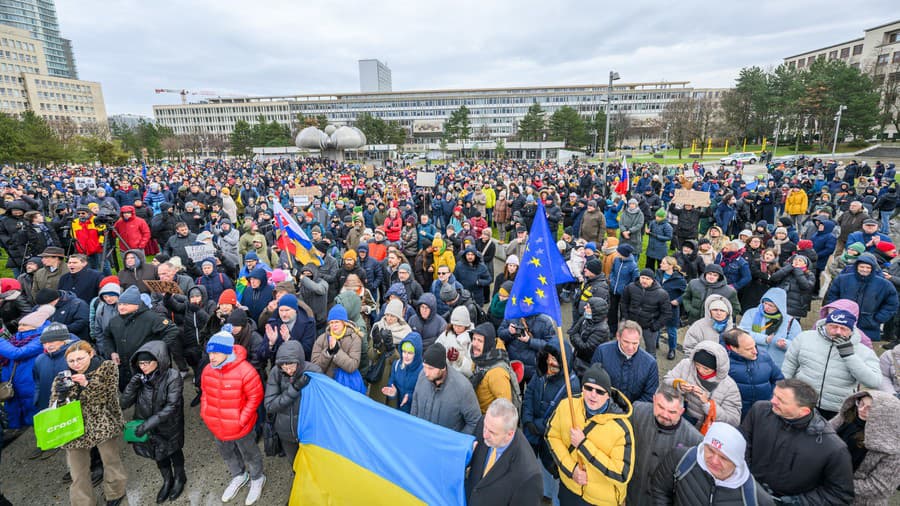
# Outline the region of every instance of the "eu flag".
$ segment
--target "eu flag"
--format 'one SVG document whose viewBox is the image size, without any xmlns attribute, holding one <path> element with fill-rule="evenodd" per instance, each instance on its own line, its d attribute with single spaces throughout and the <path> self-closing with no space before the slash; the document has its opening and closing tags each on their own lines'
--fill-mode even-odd
<svg viewBox="0 0 900 506">
<path fill-rule="evenodd" d="M 555 285 L 576 281 L 557 246 L 548 224 L 543 203 L 539 201 L 538 207 L 526 245 L 525 251 L 505 309 L 505 319 L 523 318 L 538 314 L 545 314 L 553 318 L 558 327 L 562 325 L 560 304 Z"/>
</svg>

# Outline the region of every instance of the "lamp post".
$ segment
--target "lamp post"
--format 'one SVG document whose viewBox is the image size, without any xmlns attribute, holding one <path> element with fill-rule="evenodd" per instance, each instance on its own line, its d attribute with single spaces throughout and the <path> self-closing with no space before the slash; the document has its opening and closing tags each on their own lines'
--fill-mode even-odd
<svg viewBox="0 0 900 506">
<path fill-rule="evenodd" d="M 611 70 L 609 73 L 609 79 L 607 91 L 606 111 L 605 126 L 604 155 L 603 162 L 606 163 L 608 156 L 609 132 L 610 112 L 611 96 L 613 81 L 620 79 L 619 73 Z"/>
<path fill-rule="evenodd" d="M 775 131 L 774 148 L 773 146 L 772 157 L 777 156 L 777 150 L 780 131 L 780 126 L 782 118 L 779 116 L 776 121 Z"/>
<path fill-rule="evenodd" d="M 832 150 L 833 157 L 836 151 L 836 146 L 840 127 L 840 123 L 843 111 L 847 109 L 847 106 L 841 105 L 838 110 L 835 117 L 836 122 L 835 131 Z"/>
</svg>

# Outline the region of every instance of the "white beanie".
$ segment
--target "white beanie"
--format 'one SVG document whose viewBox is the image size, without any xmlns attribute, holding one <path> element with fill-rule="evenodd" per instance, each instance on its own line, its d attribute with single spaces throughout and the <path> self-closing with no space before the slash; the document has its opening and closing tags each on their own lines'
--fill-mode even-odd
<svg viewBox="0 0 900 506">
<path fill-rule="evenodd" d="M 513 254 L 508 256 L 505 262 L 505 264 L 513 264 L 518 266 L 520 263 L 518 256 Z"/>
<path fill-rule="evenodd" d="M 697 458 L 698 465 L 707 472 L 709 472 L 704 459 L 704 452 L 707 446 L 714 448 L 722 453 L 735 465 L 735 469 L 731 476 L 724 480 L 715 479 L 716 485 L 734 489 L 738 488 L 751 478 L 748 467 L 744 459 L 746 447 L 746 442 L 743 436 L 735 427 L 723 422 L 714 422 L 709 428 L 702 442 L 698 447 Z"/>
<path fill-rule="evenodd" d="M 459 306 L 454 308 L 451 314 L 450 321 L 451 325 L 459 325 L 467 327 L 471 327 L 472 324 L 468 309 L 464 306 Z"/>
<path fill-rule="evenodd" d="M 401 320 L 405 319 L 404 318 L 404 303 L 400 300 L 395 299 L 388 302 L 385 309 L 385 315 L 391 315 Z"/>
</svg>

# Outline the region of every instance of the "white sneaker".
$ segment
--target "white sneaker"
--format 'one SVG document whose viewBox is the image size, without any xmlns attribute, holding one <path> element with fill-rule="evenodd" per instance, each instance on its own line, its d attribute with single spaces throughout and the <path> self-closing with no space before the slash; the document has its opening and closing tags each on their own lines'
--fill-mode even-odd
<svg viewBox="0 0 900 506">
<path fill-rule="evenodd" d="M 221 500 L 224 504 L 235 498 L 240 489 L 244 487 L 250 480 L 249 473 L 246 472 L 234 478 L 233 478 L 223 494 Z"/>
<path fill-rule="evenodd" d="M 250 485 L 250 489 L 246 498 L 245 502 L 245 506 L 250 506 L 256 503 L 260 496 L 262 492 L 263 487 L 266 482 L 266 477 L 264 474 L 262 477 L 256 480 L 251 480 Z"/>
</svg>

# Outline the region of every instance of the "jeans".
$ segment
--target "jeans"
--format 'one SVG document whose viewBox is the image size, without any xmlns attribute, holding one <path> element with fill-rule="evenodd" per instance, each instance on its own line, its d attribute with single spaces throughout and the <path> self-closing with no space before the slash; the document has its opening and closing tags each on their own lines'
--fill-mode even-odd
<svg viewBox="0 0 900 506">
<path fill-rule="evenodd" d="M 667 345 L 669 350 L 675 350 L 677 345 L 677 333 L 680 322 L 680 306 L 672 306 L 672 317 L 666 326 L 667 340 Z"/>
<path fill-rule="evenodd" d="M 260 450 L 255 440 L 255 432 L 251 431 L 250 433 L 239 439 L 231 441 L 225 441 L 215 440 L 216 446 L 227 467 L 232 478 L 240 476 L 245 472 L 249 472 L 251 480 L 257 480 L 263 476 L 263 458 Z"/>
<path fill-rule="evenodd" d="M 880 231 L 885 234 L 890 234 L 890 221 L 892 213 L 883 211 L 879 211 L 882 223 Z"/>
<path fill-rule="evenodd" d="M 560 488 L 560 483 L 558 479 L 554 478 L 548 470 L 541 465 L 543 481 L 543 493 L 544 497 L 551 498 L 553 506 L 560 506 L 560 504 L 558 496 Z"/>
<path fill-rule="evenodd" d="M 659 331 L 653 331 L 647 328 L 643 328 L 643 339 L 646 350 L 650 354 L 655 356 L 658 344 L 659 336 Z"/>
</svg>

